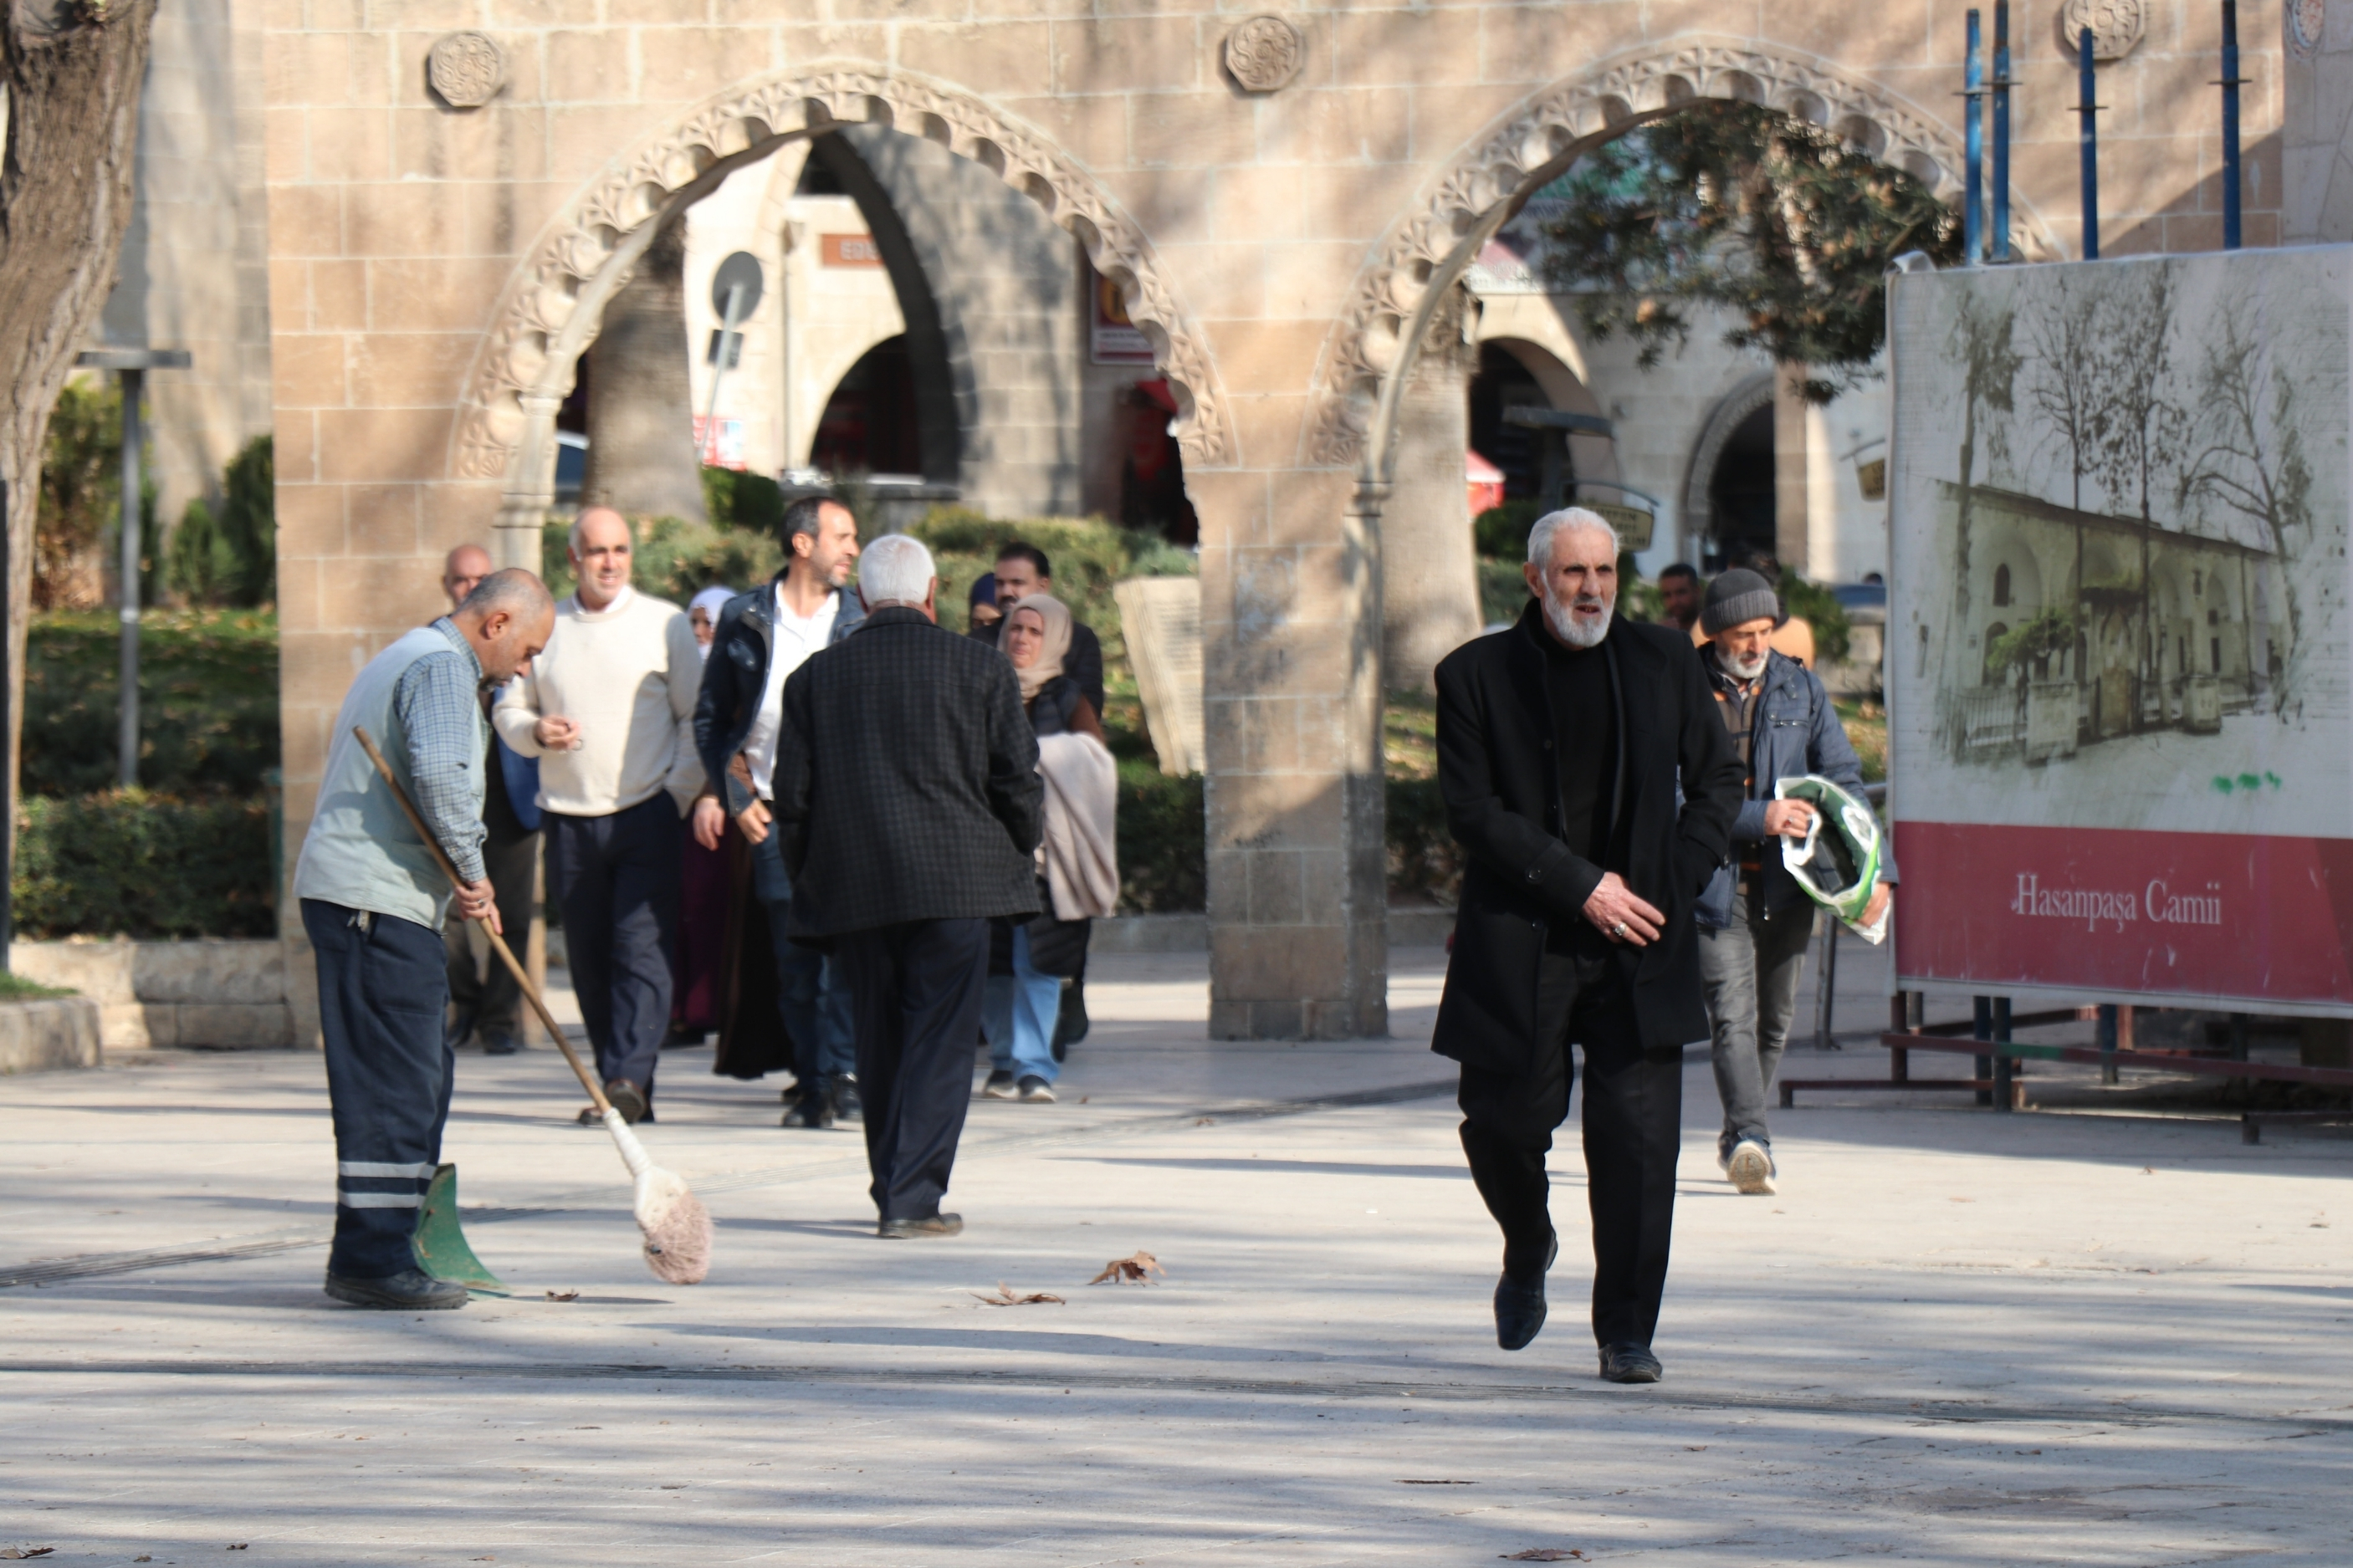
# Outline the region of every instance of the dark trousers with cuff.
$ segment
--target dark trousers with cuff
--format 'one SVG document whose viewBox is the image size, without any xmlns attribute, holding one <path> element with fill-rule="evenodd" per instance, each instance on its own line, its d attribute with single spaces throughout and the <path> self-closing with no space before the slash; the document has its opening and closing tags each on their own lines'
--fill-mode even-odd
<svg viewBox="0 0 2353 1568">
<path fill-rule="evenodd" d="M 379 1279 L 416 1267 L 410 1245 L 423 1195 L 438 1162 L 454 1075 L 454 1054 L 444 1042 L 443 1014 L 447 1002 L 445 954 L 441 933 L 412 921 L 306 898 L 301 903 L 303 924 L 315 953 L 324 1052 L 338 1160 L 336 1221 L 328 1269 L 343 1278 Z"/>
<path fill-rule="evenodd" d="M 652 1100 L 656 1064 L 670 1025 L 674 982 L 671 958 L 679 920 L 684 827 L 666 791 L 617 814 L 591 817 L 543 813 L 549 885 L 562 913 L 570 973 L 602 1081 L 627 1079 Z"/>
<path fill-rule="evenodd" d="M 794 1069 L 802 1096 L 825 1099 L 838 1076 L 856 1072 L 855 1030 L 849 989 L 835 958 L 789 941 L 786 935 L 793 895 L 792 879 L 783 862 L 780 834 L 771 831 L 760 844 L 751 847 L 753 889 L 766 910 L 778 979 L 778 1005 L 781 1020 L 794 1050 Z"/>
<path fill-rule="evenodd" d="M 1570 1047 L 1582 1046 L 1586 1059 L 1583 1133 L 1595 1266 L 1591 1318 L 1598 1344 L 1651 1344 L 1658 1319 L 1669 1259 L 1681 1119 L 1682 1052 L 1644 1052 L 1629 991 L 1614 956 L 1547 954 L 1542 959 L 1537 1016 L 1564 1021 L 1556 1037 L 1539 1041 L 1525 1077 L 1463 1067 L 1459 1093 L 1461 1140 L 1479 1193 L 1505 1234 L 1504 1273 L 1525 1281 L 1540 1273 L 1552 1240 L 1546 1161 L 1554 1131 L 1566 1119 L 1573 1079 Z"/>
<path fill-rule="evenodd" d="M 874 1203 L 882 1220 L 927 1217 L 936 1213 L 947 1189 L 972 1091 L 973 1060 L 988 966 L 988 921 L 974 918 L 905 922 L 840 936 L 834 955 L 850 991 L 856 1025 L 856 1058 Z"/>
</svg>

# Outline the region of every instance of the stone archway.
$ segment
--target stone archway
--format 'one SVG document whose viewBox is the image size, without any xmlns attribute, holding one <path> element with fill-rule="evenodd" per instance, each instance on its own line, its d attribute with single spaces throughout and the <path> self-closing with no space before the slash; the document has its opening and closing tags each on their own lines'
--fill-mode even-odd
<svg viewBox="0 0 2353 1568">
<path fill-rule="evenodd" d="M 1712 534 L 1715 522 L 1713 489 L 1718 466 L 1734 435 L 1749 417 L 1774 403 L 1776 376 L 1769 369 L 1748 377 L 1726 394 L 1711 412 L 1691 458 L 1684 486 L 1679 520 L 1687 549 L 1696 556 L 1698 542 Z"/>
<path fill-rule="evenodd" d="M 541 521 L 553 499 L 554 419 L 578 356 L 596 335 L 603 310 L 666 216 L 708 195 L 727 174 L 791 142 L 851 124 L 878 124 L 922 136 L 980 164 L 1036 203 L 1083 245 L 1096 269 L 1122 288 L 1130 319 L 1146 336 L 1180 408 L 1176 428 L 1189 467 L 1214 468 L 1232 463 L 1237 449 L 1215 368 L 1141 228 L 1041 135 L 975 97 L 929 79 L 870 65 L 846 64 L 786 73 L 718 95 L 621 157 L 548 228 L 508 285 L 474 370 L 454 440 L 449 469 L 458 477 L 504 481 L 494 549 L 503 563 L 536 564 Z"/>
<path fill-rule="evenodd" d="M 1315 383 L 1319 411 L 1306 436 L 1308 461 L 1317 466 L 1355 468 L 1362 486 L 1389 484 L 1395 459 L 1397 403 L 1442 300 L 1488 239 L 1539 190 L 1599 145 L 1705 97 L 1758 103 L 1835 130 L 1875 157 L 1906 170 L 1943 196 L 1957 189 L 1961 151 L 1936 118 L 1816 56 L 1734 41 L 1698 39 L 1665 50 L 1630 53 L 1522 101 L 1432 185 L 1412 216 L 1393 228 L 1376 258 L 1363 269 L 1325 348 Z M 2056 253 L 2040 221 L 2021 200 L 2016 213 L 2030 256 Z"/>
</svg>

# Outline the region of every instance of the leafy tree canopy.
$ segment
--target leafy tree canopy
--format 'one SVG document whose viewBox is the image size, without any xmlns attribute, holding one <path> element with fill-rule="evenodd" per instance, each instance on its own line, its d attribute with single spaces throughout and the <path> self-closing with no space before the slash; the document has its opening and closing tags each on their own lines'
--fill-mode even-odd
<svg viewBox="0 0 2353 1568">
<path fill-rule="evenodd" d="M 1623 331 L 1641 345 L 1640 363 L 1648 369 L 1689 338 L 1694 312 L 1716 307 L 1735 318 L 1725 340 L 1735 348 L 1762 348 L 1779 363 L 1809 367 L 1805 395 L 1821 402 L 1864 380 L 1884 341 L 1884 273 L 1894 257 L 1918 249 L 1944 267 L 1960 259 L 1960 223 L 1918 180 L 1847 143 L 1837 133 L 1748 103 L 1708 100 L 1606 145 L 1579 162 L 1556 190 L 1566 198 L 1563 215 L 1547 226 L 1547 268 L 1552 282 L 1577 289 L 1579 316 L 1597 338 Z"/>
</svg>

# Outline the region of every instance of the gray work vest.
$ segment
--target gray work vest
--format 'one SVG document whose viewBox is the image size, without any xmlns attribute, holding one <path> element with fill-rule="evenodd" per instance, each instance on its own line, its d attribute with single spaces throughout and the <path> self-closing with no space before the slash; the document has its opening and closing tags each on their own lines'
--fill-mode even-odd
<svg viewBox="0 0 2353 1568">
<path fill-rule="evenodd" d="M 452 651 L 454 644 L 440 631 L 429 626 L 407 633 L 371 660 L 355 679 L 337 715 L 312 819 L 304 841 L 294 880 L 295 896 L 403 919 L 438 931 L 444 920 L 450 893 L 448 881 L 353 735 L 354 725 L 364 725 L 413 802 L 415 797 L 409 743 L 393 708 L 396 685 L 407 668 L 429 654 Z M 487 723 L 477 706 L 467 765 L 477 817 L 484 801 Z"/>
</svg>

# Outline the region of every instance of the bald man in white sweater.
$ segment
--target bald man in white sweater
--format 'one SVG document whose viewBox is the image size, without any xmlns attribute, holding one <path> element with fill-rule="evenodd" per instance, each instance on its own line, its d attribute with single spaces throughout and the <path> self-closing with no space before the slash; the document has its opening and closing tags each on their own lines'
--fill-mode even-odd
<svg viewBox="0 0 2353 1568">
<path fill-rule="evenodd" d="M 690 622 L 678 605 L 636 593 L 629 584 L 634 545 L 628 521 L 611 508 L 585 509 L 573 527 L 569 552 L 578 588 L 558 606 L 554 634 L 529 676 L 509 684 L 491 715 L 500 735 L 517 753 L 538 757 L 549 886 L 562 914 L 572 980 L 608 1098 L 629 1122 L 651 1119 L 655 1068 L 670 1023 L 686 814 L 703 783 L 691 728 L 702 667 Z"/>
</svg>

